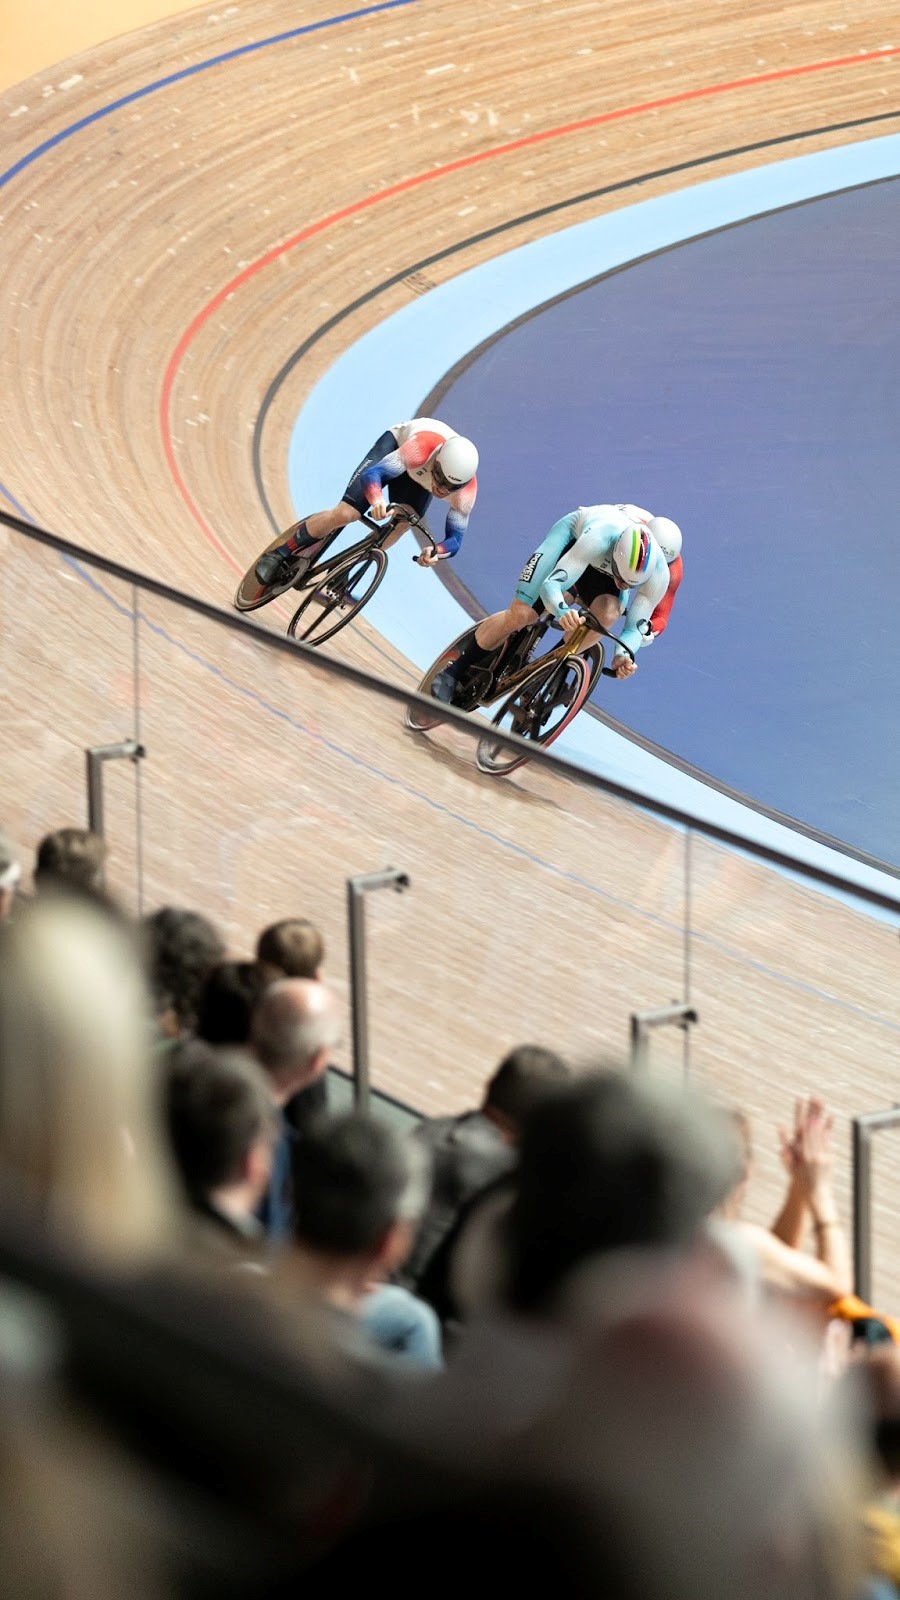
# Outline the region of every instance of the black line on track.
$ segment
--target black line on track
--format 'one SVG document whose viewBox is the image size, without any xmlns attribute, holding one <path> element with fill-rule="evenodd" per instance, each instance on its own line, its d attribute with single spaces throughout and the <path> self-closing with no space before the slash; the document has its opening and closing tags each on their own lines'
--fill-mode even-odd
<svg viewBox="0 0 900 1600">
<path fill-rule="evenodd" d="M 491 238 L 497 237 L 535 220 L 554 215 L 617 192 L 623 192 L 663 178 L 694 170 L 757 151 L 897 119 L 900 115 L 900 109 L 769 138 L 656 169 L 547 204 L 490 227 L 407 265 L 372 287 L 325 320 L 291 353 L 267 386 L 255 420 L 252 447 L 254 479 L 261 505 L 274 532 L 280 531 L 265 488 L 261 466 L 262 438 L 269 411 L 282 386 L 299 363 L 319 341 L 355 312 L 409 277 Z"/>
<path fill-rule="evenodd" d="M 255 422 L 252 447 L 254 479 L 261 504 L 273 531 L 280 531 L 265 488 L 261 466 L 262 438 L 269 410 L 291 372 L 316 344 L 350 315 L 405 279 L 488 239 L 502 235 L 539 218 L 554 215 L 605 196 L 750 153 L 900 118 L 900 109 L 769 138 L 660 168 L 542 206 L 479 232 L 416 261 L 381 281 L 320 324 L 288 357 L 266 388 Z M 593 704 L 586 706 L 587 713 L 632 742 L 709 787 L 809 839 L 894 876 L 897 868 L 761 803 L 727 785 L 668 750 L 645 738 Z M 417 408 L 428 415 L 456 380 L 485 350 L 534 316 L 590 286 L 655 256 L 668 253 L 701 239 L 748 224 L 762 216 L 774 215 L 825 198 L 821 195 L 780 207 L 695 235 L 612 268 L 540 304 L 504 326 L 463 356 L 442 378 Z M 485 615 L 484 608 L 462 581 L 444 569 L 439 577 L 470 616 L 479 619 Z M 828 191 L 837 194 L 896 181 L 896 175 Z"/>
</svg>

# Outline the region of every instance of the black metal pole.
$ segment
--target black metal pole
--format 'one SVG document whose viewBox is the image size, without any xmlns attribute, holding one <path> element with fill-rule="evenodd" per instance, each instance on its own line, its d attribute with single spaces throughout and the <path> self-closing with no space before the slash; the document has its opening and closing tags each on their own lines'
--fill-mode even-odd
<svg viewBox="0 0 900 1600">
<path fill-rule="evenodd" d="M 853 1252 L 855 1293 L 864 1301 L 869 1302 L 871 1290 L 871 1135 L 862 1118 L 855 1118 L 852 1124 L 853 1190 Z"/>
</svg>

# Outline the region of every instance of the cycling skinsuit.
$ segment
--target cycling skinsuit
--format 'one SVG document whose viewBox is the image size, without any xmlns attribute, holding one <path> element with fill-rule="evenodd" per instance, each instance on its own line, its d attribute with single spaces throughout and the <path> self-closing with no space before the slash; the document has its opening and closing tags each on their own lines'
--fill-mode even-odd
<svg viewBox="0 0 900 1600">
<path fill-rule="evenodd" d="M 431 418 L 417 418 L 397 424 L 379 438 L 355 471 L 341 498 L 362 513 L 382 497 L 386 484 L 391 503 L 407 505 L 419 515 L 423 514 L 435 492 L 429 458 L 455 432 L 445 424 Z M 444 539 L 437 547 L 452 557 L 459 549 L 477 493 L 477 479 L 473 478 L 448 496 Z"/>
<path fill-rule="evenodd" d="M 535 609 L 540 600 L 555 616 L 567 608 L 564 592 L 574 593 L 588 607 L 599 593 L 618 595 L 620 610 L 627 608 L 627 619 L 619 637 L 634 652 L 652 636 L 651 618 L 669 588 L 669 570 L 661 550 L 654 540 L 648 571 L 641 585 L 631 590 L 621 589 L 613 571 L 611 558 L 620 535 L 636 524 L 616 505 L 580 507 L 556 523 L 526 563 L 515 591 L 517 599 Z"/>
</svg>

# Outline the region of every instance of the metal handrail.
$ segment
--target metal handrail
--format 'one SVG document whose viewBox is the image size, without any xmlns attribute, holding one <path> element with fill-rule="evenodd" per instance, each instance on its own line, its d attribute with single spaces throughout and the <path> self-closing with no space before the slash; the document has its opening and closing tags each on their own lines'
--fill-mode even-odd
<svg viewBox="0 0 900 1600">
<path fill-rule="evenodd" d="M 0 510 L 0 521 L 26 537 L 184 609 L 282 653 L 302 652 L 309 665 L 331 677 L 342 678 L 399 705 L 421 699 L 415 691 L 390 684 L 348 662 L 321 654 L 314 647 L 270 632 L 249 618 L 197 598 Z M 807 863 L 793 855 L 757 842 L 599 774 L 585 770 L 553 752 L 528 743 L 529 761 L 545 764 L 569 780 L 610 795 L 670 823 L 693 830 L 704 837 L 874 907 L 900 916 L 900 871 L 873 858 L 864 863 L 899 882 L 896 895 L 862 885 L 840 873 Z M 441 721 L 457 725 L 471 735 L 473 722 L 467 712 L 441 704 Z M 513 749 L 521 749 L 521 739 L 495 730 L 491 737 Z"/>
</svg>

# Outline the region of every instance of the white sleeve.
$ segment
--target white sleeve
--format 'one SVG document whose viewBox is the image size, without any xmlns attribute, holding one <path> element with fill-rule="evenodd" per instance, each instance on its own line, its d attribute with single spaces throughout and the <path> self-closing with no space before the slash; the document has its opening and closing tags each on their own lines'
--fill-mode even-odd
<svg viewBox="0 0 900 1600">
<path fill-rule="evenodd" d="M 647 577 L 642 585 L 633 591 L 626 615 L 626 620 L 619 636 L 620 642 L 628 646 L 633 653 L 649 640 L 646 628 L 657 606 L 668 591 L 669 570 L 661 551 L 657 551 Z M 626 653 L 620 649 L 616 654 L 621 655 Z"/>
<path fill-rule="evenodd" d="M 592 527 L 588 526 L 563 555 L 560 561 L 541 586 L 540 597 L 549 610 L 556 616 L 568 608 L 563 598 L 564 591 L 571 588 L 593 562 L 604 550 L 608 542 L 608 533 L 604 525 Z"/>
</svg>

